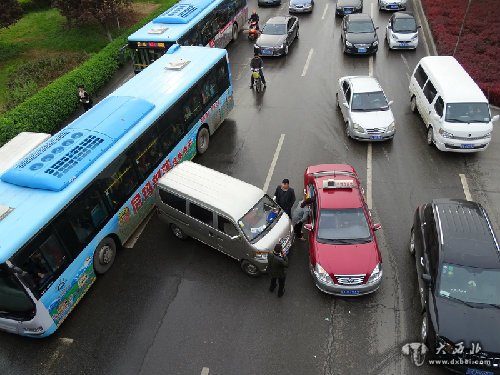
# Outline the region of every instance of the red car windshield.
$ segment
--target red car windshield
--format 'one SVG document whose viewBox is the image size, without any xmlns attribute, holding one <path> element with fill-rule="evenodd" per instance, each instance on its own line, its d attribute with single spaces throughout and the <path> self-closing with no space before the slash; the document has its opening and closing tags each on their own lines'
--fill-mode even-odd
<svg viewBox="0 0 500 375">
<path fill-rule="evenodd" d="M 317 238 L 319 242 L 337 244 L 343 244 L 366 243 L 371 242 L 372 238 L 366 217 L 362 208 L 354 208 L 350 209 L 322 209 L 320 213 Z"/>
</svg>

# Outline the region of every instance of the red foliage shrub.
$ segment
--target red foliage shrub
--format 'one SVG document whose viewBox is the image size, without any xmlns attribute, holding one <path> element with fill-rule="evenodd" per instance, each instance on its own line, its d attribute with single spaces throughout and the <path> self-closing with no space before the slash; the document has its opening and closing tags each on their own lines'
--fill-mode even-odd
<svg viewBox="0 0 500 375">
<path fill-rule="evenodd" d="M 483 91 L 493 105 L 500 105 L 500 64 L 497 59 L 500 54 L 500 8 L 498 0 L 470 0 L 469 12 L 465 15 L 469 0 L 421 0 L 430 27 L 435 41 L 437 50 L 440 55 L 454 55 Z M 458 39 L 464 16 L 465 20 L 460 38 Z"/>
</svg>

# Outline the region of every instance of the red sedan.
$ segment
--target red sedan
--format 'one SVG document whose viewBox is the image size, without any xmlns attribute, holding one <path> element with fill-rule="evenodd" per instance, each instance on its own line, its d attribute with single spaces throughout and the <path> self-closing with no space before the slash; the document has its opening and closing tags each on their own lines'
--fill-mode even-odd
<svg viewBox="0 0 500 375">
<path fill-rule="evenodd" d="M 309 238 L 310 270 L 316 285 L 319 289 L 327 293 L 344 296 L 351 296 L 371 293 L 378 289 L 382 278 L 382 260 L 374 232 L 381 228 L 381 224 L 373 224 L 370 212 L 366 204 L 363 190 L 356 172 L 352 166 L 339 164 L 323 164 L 308 167 L 304 174 L 304 191 L 306 196 L 314 198 L 310 222 L 304 226 L 309 232 Z"/>
</svg>

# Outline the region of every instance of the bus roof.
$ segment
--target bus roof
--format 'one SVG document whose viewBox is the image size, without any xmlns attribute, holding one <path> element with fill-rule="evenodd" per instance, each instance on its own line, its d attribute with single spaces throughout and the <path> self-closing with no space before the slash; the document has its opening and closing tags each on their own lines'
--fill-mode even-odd
<svg viewBox="0 0 500 375">
<path fill-rule="evenodd" d="M 264 196 L 264 191 L 257 187 L 248 183 L 193 162 L 185 161 L 176 166 L 159 179 L 158 184 L 169 188 L 182 194 L 219 210 L 230 216 L 235 220 L 239 220 L 245 214 Z"/>
<path fill-rule="evenodd" d="M 0 148 L 0 175 L 16 163 L 44 141 L 50 137 L 50 134 L 44 133 L 21 132 Z"/>
<path fill-rule="evenodd" d="M 106 167 L 187 90 L 216 63 L 226 55 L 226 51 L 221 49 L 198 47 L 179 47 L 171 50 L 142 72 L 132 78 L 122 86 L 59 132 L 44 142 L 13 167 L 0 174 L 0 206 L 5 214 L 0 214 L 0 262 L 4 262 L 42 228 Z M 75 153 L 76 148 L 87 149 L 87 153 Z M 69 167 L 60 164 L 64 161 L 69 161 Z M 183 68 L 171 69 L 172 66 L 183 66 Z M 56 170 L 52 174 L 48 170 Z"/>
<path fill-rule="evenodd" d="M 479 87 L 462 66 L 453 56 L 426 56 L 419 61 L 431 79 L 432 82 L 443 96 L 446 103 L 475 102 L 488 102 L 484 94 Z"/>
<path fill-rule="evenodd" d="M 182 0 L 135 32 L 128 37 L 128 41 L 133 42 L 151 41 L 156 42 L 168 41 L 175 42 L 197 23 L 213 10 L 222 0 Z"/>
</svg>

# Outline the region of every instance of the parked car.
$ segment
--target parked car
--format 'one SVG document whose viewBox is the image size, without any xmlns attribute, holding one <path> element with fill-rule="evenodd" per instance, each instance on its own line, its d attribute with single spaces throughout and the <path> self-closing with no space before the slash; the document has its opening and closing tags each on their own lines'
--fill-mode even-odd
<svg viewBox="0 0 500 375">
<path fill-rule="evenodd" d="M 299 13 L 312 12 L 313 10 L 314 4 L 314 0 L 290 0 L 289 7 L 289 12 L 292 13 Z"/>
<path fill-rule="evenodd" d="M 275 5 L 279 5 L 281 4 L 281 0 L 258 0 L 258 6 Z"/>
<path fill-rule="evenodd" d="M 379 42 L 376 30 L 379 27 L 375 27 L 370 16 L 362 13 L 363 14 L 353 14 L 344 16 L 341 28 L 341 40 L 343 44 L 343 49 L 344 53 L 357 54 L 369 54 L 377 52 Z"/>
<path fill-rule="evenodd" d="M 322 291 L 330 294 L 344 296 L 354 296 L 366 294 L 373 292 L 379 288 L 382 278 L 382 258 L 379 250 L 374 232 L 381 228 L 381 224 L 374 224 L 369 210 L 365 201 L 364 192 L 357 174 L 352 166 L 341 164 L 324 164 L 307 167 L 304 174 L 304 190 L 306 197 L 313 199 L 312 210 L 309 221 L 304 227 L 308 231 L 309 243 L 309 268 L 316 286 Z"/>
<path fill-rule="evenodd" d="M 378 4 L 379 10 L 406 10 L 407 4 L 407 0 L 378 0 Z"/>
<path fill-rule="evenodd" d="M 345 122 L 347 136 L 357 140 L 372 141 L 380 141 L 393 138 L 396 130 L 394 117 L 391 108 L 392 101 L 388 101 L 385 94 L 376 78 L 365 76 L 347 76 L 339 79 L 336 96 L 337 100 L 337 105 L 340 109 Z"/>
<path fill-rule="evenodd" d="M 288 55 L 289 47 L 295 39 L 299 37 L 299 19 L 295 16 L 277 16 L 269 19 L 262 29 L 261 33 L 254 46 L 254 52 L 255 52 L 262 56 L 273 56 Z"/>
<path fill-rule="evenodd" d="M 463 374 L 499 374 L 500 340 L 500 248 L 486 212 L 480 204 L 462 199 L 436 199 L 417 208 L 414 217 L 410 240 L 410 253 L 415 256 L 419 292 L 422 312 L 421 325 L 421 341 L 429 347 L 429 354 L 448 361 L 447 366 Z M 486 361 L 490 361 L 491 366 L 485 366 Z"/>
<path fill-rule="evenodd" d="M 348 14 L 357 13 L 361 13 L 363 9 L 363 0 L 337 0 L 336 5 L 336 15 L 343 16 Z"/>
<path fill-rule="evenodd" d="M 386 28 L 386 39 L 390 50 L 391 49 L 416 49 L 418 45 L 418 29 L 421 27 L 417 25 L 415 18 L 412 13 L 406 12 L 396 12 L 391 17 Z"/>
</svg>

